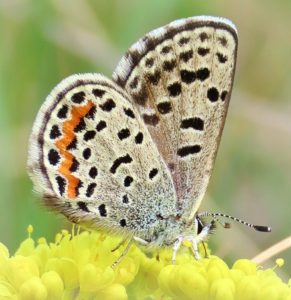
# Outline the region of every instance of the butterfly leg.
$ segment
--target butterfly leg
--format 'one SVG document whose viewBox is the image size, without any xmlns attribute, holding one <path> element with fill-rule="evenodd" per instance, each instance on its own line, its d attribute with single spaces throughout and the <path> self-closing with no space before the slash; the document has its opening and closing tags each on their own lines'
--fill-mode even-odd
<svg viewBox="0 0 291 300">
<path fill-rule="evenodd" d="M 201 231 L 198 235 L 193 237 L 193 236 L 189 239 L 191 242 L 191 249 L 194 256 L 196 260 L 199 260 L 201 258 L 200 255 L 198 247 L 198 245 L 201 241 L 202 243 L 206 254 L 205 256 L 207 255 L 205 246 L 203 241 L 205 240 L 210 231 L 210 226 L 208 225 L 203 226 L 203 227 Z M 196 228 L 198 229 L 198 222 L 199 220 L 201 225 L 202 224 L 199 218 L 199 217 L 194 220 Z"/>
<path fill-rule="evenodd" d="M 133 239 L 140 244 L 145 246 L 149 244 L 150 243 L 138 237 L 135 237 L 134 235 Z"/>
<path fill-rule="evenodd" d="M 204 225 L 204 226 L 200 233 L 196 236 L 191 238 L 192 247 L 191 248 L 195 258 L 198 260 L 200 259 L 200 255 L 198 249 L 198 244 L 201 243 L 203 244 L 206 255 L 207 258 L 207 254 L 205 246 L 203 242 L 207 239 L 208 236 L 214 228 L 215 226 L 215 221 L 211 221 L 211 223 Z"/>
<path fill-rule="evenodd" d="M 173 264 L 177 263 L 176 262 L 176 256 L 178 251 L 181 246 L 182 242 L 183 242 L 184 238 L 183 236 L 179 236 L 176 240 L 173 247 L 172 263 Z"/>
<path fill-rule="evenodd" d="M 200 260 L 201 259 L 198 247 L 198 243 L 196 239 L 194 238 L 193 237 L 191 248 L 192 252 L 196 260 Z"/>
<path fill-rule="evenodd" d="M 117 245 L 117 246 L 112 249 L 111 252 L 115 252 L 117 250 L 123 245 L 124 245 L 127 240 L 127 238 L 125 238 L 121 240 Z"/>
<path fill-rule="evenodd" d="M 202 245 L 204 250 L 204 258 L 209 258 L 206 247 L 204 241 L 202 241 Z"/>
<path fill-rule="evenodd" d="M 120 256 L 111 266 L 112 269 L 114 269 L 122 260 L 127 254 L 134 241 L 134 238 L 131 238 L 127 245 L 125 249 Z M 121 246 L 120 244 L 119 246 Z"/>
</svg>

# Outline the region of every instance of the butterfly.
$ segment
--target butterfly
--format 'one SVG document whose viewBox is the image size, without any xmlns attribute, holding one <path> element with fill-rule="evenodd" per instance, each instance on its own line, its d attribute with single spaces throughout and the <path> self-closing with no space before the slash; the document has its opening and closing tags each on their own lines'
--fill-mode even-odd
<svg viewBox="0 0 291 300">
<path fill-rule="evenodd" d="M 229 20 L 217 17 L 200 16 L 178 20 L 152 31 L 131 46 L 114 71 L 112 80 L 95 73 L 71 75 L 54 88 L 41 107 L 35 120 L 30 139 L 28 169 L 36 191 L 40 193 L 46 206 L 65 215 L 71 222 L 112 234 L 119 234 L 130 240 L 127 250 L 134 240 L 153 249 L 173 246 L 173 263 L 183 241 L 190 241 L 195 258 L 199 258 L 198 244 L 204 241 L 214 228 L 217 217 L 224 214 L 197 213 L 204 196 L 212 171 L 228 108 L 234 77 L 238 41 L 236 27 Z M 267 227 L 254 225 L 238 220 L 260 231 L 270 231 Z M 208 224 L 202 219 L 207 215 L 214 219 Z"/>
</svg>

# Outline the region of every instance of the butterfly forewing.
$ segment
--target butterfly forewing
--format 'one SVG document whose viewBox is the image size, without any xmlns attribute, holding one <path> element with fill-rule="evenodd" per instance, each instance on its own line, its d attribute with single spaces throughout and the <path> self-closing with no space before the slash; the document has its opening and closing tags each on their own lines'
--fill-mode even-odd
<svg viewBox="0 0 291 300">
<path fill-rule="evenodd" d="M 28 165 L 30 174 L 38 191 L 43 195 L 48 206 L 60 211 L 75 222 L 94 227 L 107 229 L 111 231 L 126 231 L 133 233 L 138 227 L 141 234 L 143 230 L 142 224 L 150 226 L 156 221 L 156 215 L 162 211 L 166 215 L 175 210 L 175 194 L 170 174 L 137 110 L 129 100 L 129 96 L 119 87 L 108 79 L 98 74 L 84 74 L 71 76 L 58 85 L 52 92 L 43 105 L 36 119 L 31 138 L 30 152 Z M 147 215 L 143 213 L 149 206 L 153 210 Z"/>
<path fill-rule="evenodd" d="M 192 217 L 197 210 L 204 195 L 212 170 L 226 115 L 232 87 L 236 60 L 237 40 L 236 29 L 228 20 L 210 17 L 195 17 L 173 22 L 166 26 L 151 32 L 131 47 L 119 64 L 113 75 L 114 80 L 131 95 L 135 106 L 139 112 L 160 152 L 172 176 L 178 203 L 178 213 L 187 219 Z"/>
</svg>

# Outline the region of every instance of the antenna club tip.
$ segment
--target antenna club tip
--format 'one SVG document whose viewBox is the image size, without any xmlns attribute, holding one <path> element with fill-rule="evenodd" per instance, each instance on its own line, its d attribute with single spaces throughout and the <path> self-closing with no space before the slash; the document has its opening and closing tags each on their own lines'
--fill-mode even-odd
<svg viewBox="0 0 291 300">
<path fill-rule="evenodd" d="M 256 231 L 265 232 L 270 232 L 272 231 L 271 227 L 267 226 L 254 225 L 253 227 Z"/>
<path fill-rule="evenodd" d="M 228 229 L 231 228 L 231 224 L 226 222 L 225 224 L 224 222 L 224 228 Z"/>
</svg>

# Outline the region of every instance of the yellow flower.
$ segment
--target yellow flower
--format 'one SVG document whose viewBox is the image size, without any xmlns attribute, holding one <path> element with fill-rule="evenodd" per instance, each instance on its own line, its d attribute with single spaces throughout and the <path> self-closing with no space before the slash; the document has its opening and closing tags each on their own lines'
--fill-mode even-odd
<svg viewBox="0 0 291 300">
<path fill-rule="evenodd" d="M 100 233 L 84 231 L 77 234 L 63 230 L 56 235 L 55 242 L 48 244 L 45 238 L 40 238 L 36 243 L 31 237 L 33 229 L 30 225 L 28 229 L 29 237 L 22 242 L 15 255 L 11 256 L 8 250 L 4 245 L 0 243 L 0 300 L 15 300 L 19 299 L 28 300 L 46 300 L 71 299 L 84 300 L 99 299 L 106 300 L 147 299 L 168 300 L 172 299 L 227 300 L 261 300 L 291 299 L 291 286 L 282 282 L 275 272 L 275 268 L 264 270 L 251 261 L 245 259 L 237 260 L 230 269 L 225 262 L 215 256 L 196 261 L 187 249 L 177 257 L 177 265 L 171 265 L 171 249 L 149 256 L 145 255 L 138 247 L 133 246 L 126 257 L 112 270 L 111 265 L 122 253 L 124 246 L 112 252 L 120 240 L 115 237 L 110 237 Z M 281 258 L 276 261 L 276 266 L 283 266 L 284 262 Z M 201 253 L 205 253 L 202 246 Z"/>
</svg>

